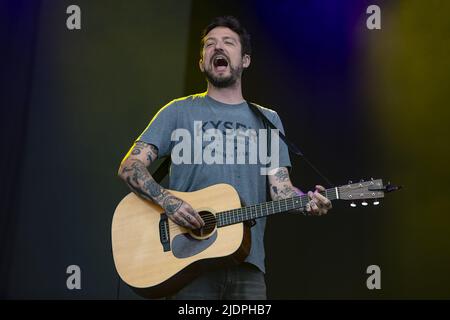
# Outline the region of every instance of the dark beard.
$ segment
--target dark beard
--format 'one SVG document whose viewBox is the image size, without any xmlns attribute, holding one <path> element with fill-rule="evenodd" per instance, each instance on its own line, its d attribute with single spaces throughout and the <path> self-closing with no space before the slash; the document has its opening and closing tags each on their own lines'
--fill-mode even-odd
<svg viewBox="0 0 450 320">
<path fill-rule="evenodd" d="M 213 73 L 205 69 L 204 73 L 206 77 L 208 82 L 212 85 L 217 88 L 226 88 L 234 85 L 239 78 L 242 72 L 242 67 L 236 69 L 230 66 L 230 76 L 226 77 L 217 77 L 212 74 Z"/>
</svg>

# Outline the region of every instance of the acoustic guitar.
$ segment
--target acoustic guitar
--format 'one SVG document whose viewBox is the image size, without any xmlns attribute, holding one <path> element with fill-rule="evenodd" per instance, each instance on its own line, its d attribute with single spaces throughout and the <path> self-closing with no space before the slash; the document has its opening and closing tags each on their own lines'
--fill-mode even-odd
<svg viewBox="0 0 450 320">
<path fill-rule="evenodd" d="M 115 210 L 112 222 L 112 249 L 116 269 L 122 280 L 141 296 L 149 298 L 159 298 L 175 293 L 204 270 L 219 266 L 242 262 L 250 252 L 251 241 L 249 222 L 259 218 L 296 209 L 305 208 L 310 199 L 305 195 L 243 207 L 242 208 L 237 191 L 229 184 L 217 184 L 194 192 L 181 192 L 169 190 L 171 193 L 190 204 L 200 215 L 205 222 L 205 226 L 195 230 L 187 229 L 176 224 L 169 219 L 161 207 L 132 193 L 124 197 Z M 330 188 L 320 193 L 330 200 L 348 200 L 352 201 L 363 200 L 362 204 L 367 205 L 366 200 L 373 199 L 375 206 L 386 192 L 393 191 L 399 188 L 391 185 L 384 186 L 381 179 L 377 179 Z"/>
</svg>

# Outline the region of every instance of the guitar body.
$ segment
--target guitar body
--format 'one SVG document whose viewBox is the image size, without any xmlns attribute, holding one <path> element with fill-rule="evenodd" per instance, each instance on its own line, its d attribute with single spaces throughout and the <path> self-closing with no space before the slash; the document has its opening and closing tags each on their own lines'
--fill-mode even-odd
<svg viewBox="0 0 450 320">
<path fill-rule="evenodd" d="M 200 237 L 190 233 L 188 229 L 179 226 L 168 219 L 161 207 L 130 193 L 117 206 L 112 222 L 112 247 L 115 266 L 122 280 L 140 295 L 149 298 L 159 298 L 175 293 L 206 269 L 242 262 L 250 251 L 250 231 L 246 223 L 239 223 L 214 229 L 211 233 Z M 193 192 L 187 192 L 169 191 L 174 195 L 187 202 L 207 220 L 215 217 L 215 213 L 242 207 L 238 193 L 232 186 L 225 184 L 218 184 Z"/>
</svg>

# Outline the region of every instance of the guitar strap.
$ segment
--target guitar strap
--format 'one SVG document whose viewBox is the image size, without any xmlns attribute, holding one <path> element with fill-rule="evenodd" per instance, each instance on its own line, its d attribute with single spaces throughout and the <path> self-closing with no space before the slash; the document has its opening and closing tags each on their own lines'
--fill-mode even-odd
<svg viewBox="0 0 450 320">
<path fill-rule="evenodd" d="M 162 162 L 152 175 L 155 181 L 159 183 L 168 175 L 171 161 L 170 156 L 166 156 Z M 268 127 L 272 129 L 278 129 L 263 113 L 258 106 L 251 102 L 247 104 L 251 107 L 250 108 L 263 123 L 266 128 Z M 288 140 L 284 134 L 279 130 L 279 136 L 281 140 L 285 142 L 288 147 L 289 151 L 299 156 L 303 156 L 302 152 L 299 149 L 295 144 Z M 268 134 L 268 138 L 270 138 L 270 134 Z M 268 143 L 268 147 L 270 147 L 270 143 Z"/>
<path fill-rule="evenodd" d="M 249 105 L 251 110 L 262 120 L 265 125 L 272 129 L 276 129 L 279 130 L 279 136 L 283 142 L 287 145 L 289 151 L 299 156 L 303 156 L 303 154 L 300 150 L 294 143 L 287 139 L 287 137 L 265 116 L 258 106 L 253 103 L 250 102 Z M 270 134 L 268 134 L 268 137 L 270 137 Z"/>
<path fill-rule="evenodd" d="M 317 169 L 306 157 L 294 143 L 287 139 L 285 135 L 279 130 L 279 136 L 281 139 L 287 146 L 290 152 L 298 156 L 301 156 L 306 163 L 327 183 L 331 188 L 334 184 Z M 250 108 L 254 111 L 254 113 L 258 115 L 265 125 L 273 129 L 278 129 L 262 112 L 258 106 L 253 103 L 249 103 Z M 270 140 L 268 146 L 270 149 Z M 268 136 L 270 139 L 270 134 Z"/>
</svg>

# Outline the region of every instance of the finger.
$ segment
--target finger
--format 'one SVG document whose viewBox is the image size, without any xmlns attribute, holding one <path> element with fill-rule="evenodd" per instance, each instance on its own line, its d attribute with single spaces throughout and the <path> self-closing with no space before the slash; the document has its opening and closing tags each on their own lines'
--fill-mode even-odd
<svg viewBox="0 0 450 320">
<path fill-rule="evenodd" d="M 312 211 L 316 214 L 320 214 L 320 211 L 318 205 L 313 201 L 311 201 L 311 205 Z"/>
<path fill-rule="evenodd" d="M 201 226 L 200 222 L 198 222 L 196 218 L 193 215 L 186 211 L 182 211 L 182 216 L 188 221 L 190 225 L 192 225 L 194 229 L 196 228 L 200 228 Z"/>
<path fill-rule="evenodd" d="M 316 214 L 320 216 L 323 215 L 327 214 L 328 210 L 325 206 L 324 208 L 324 204 L 320 202 L 316 202 L 319 200 L 317 200 L 316 199 L 311 201 L 313 209 L 313 210 Z"/>
<path fill-rule="evenodd" d="M 201 225 L 194 216 L 188 213 L 187 212 L 184 216 L 185 219 L 192 225 L 196 228 L 200 228 L 201 226 Z"/>
<path fill-rule="evenodd" d="M 319 185 L 316 185 L 315 188 L 320 191 L 325 191 L 326 190 L 323 186 Z"/>
<path fill-rule="evenodd" d="M 317 207 L 318 209 L 318 216 L 327 214 L 328 210 L 330 209 L 331 203 L 328 199 L 325 198 L 325 200 L 318 200 L 318 198 L 316 197 L 312 200 Z"/>
<path fill-rule="evenodd" d="M 188 206 L 187 205 L 184 212 L 186 217 L 189 217 L 191 223 L 197 226 L 197 228 L 199 228 L 203 226 L 205 224 L 200 216 L 192 207 Z"/>
<path fill-rule="evenodd" d="M 171 214 L 170 218 L 176 225 L 184 227 L 187 227 L 186 223 L 180 218 L 172 215 Z"/>
<path fill-rule="evenodd" d="M 191 215 L 193 216 L 200 225 L 200 227 L 204 226 L 205 224 L 204 220 L 202 218 L 198 212 L 193 209 L 192 210 Z"/>
<path fill-rule="evenodd" d="M 316 190 L 313 194 L 311 202 L 312 201 L 316 203 L 316 205 L 320 206 L 323 204 L 321 203 L 322 201 L 318 196 L 318 194 Z"/>
<path fill-rule="evenodd" d="M 314 197 L 316 201 L 319 205 L 319 206 L 323 206 L 328 207 L 331 205 L 331 202 L 325 197 L 318 192 L 315 192 L 314 195 Z"/>
<path fill-rule="evenodd" d="M 306 211 L 309 215 L 311 211 L 311 206 L 309 202 L 306 204 Z"/>
<path fill-rule="evenodd" d="M 312 191 L 308 191 L 308 196 L 311 200 L 307 203 L 306 208 L 307 208 L 307 212 L 311 214 L 315 214 L 314 209 L 312 205 L 313 203 L 313 199 L 314 195 Z"/>
<path fill-rule="evenodd" d="M 184 227 L 188 227 L 188 225 L 187 220 L 186 222 L 183 217 L 182 219 L 178 214 L 177 216 L 173 215 L 172 218 L 173 216 L 173 221 L 178 225 Z"/>
<path fill-rule="evenodd" d="M 197 228 L 184 217 L 181 213 L 178 212 L 174 214 L 174 215 L 177 220 L 178 224 L 184 227 L 192 229 L 193 229 Z"/>
</svg>

